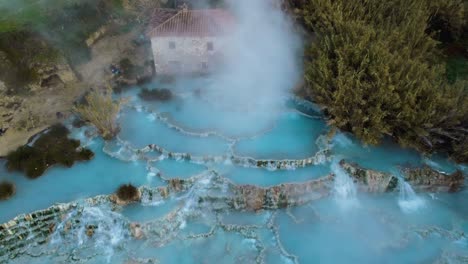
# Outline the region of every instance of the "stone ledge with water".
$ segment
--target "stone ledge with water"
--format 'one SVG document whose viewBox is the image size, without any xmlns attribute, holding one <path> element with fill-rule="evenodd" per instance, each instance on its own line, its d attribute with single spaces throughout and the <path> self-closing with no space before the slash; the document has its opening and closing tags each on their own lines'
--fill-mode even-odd
<svg viewBox="0 0 468 264">
<path fill-rule="evenodd" d="M 190 263 L 218 258 L 227 263 L 241 261 L 264 263 L 308 263 L 320 258 L 328 262 L 346 262 L 351 255 L 361 262 L 375 262 L 382 258 L 406 262 L 424 259 L 462 259 L 466 257 L 467 212 L 458 210 L 467 195 L 464 185 L 463 166 L 451 165 L 443 170 L 426 166 L 427 158 L 394 147 L 366 148 L 344 133 L 329 135 L 325 124 L 309 113 L 305 115 L 296 114 L 293 100 L 283 99 L 285 107 L 272 118 L 251 130 L 225 134 L 226 127 L 214 120 L 199 125 L 192 119 L 187 125 L 177 112 L 179 101 L 165 102 L 151 110 L 146 106 L 125 108 L 121 114 L 121 119 L 131 113 L 131 122 L 122 123 L 123 132 L 116 140 L 104 142 L 93 133 L 86 132 L 89 128 L 72 129 L 72 135 L 97 154 L 95 159 L 69 169 L 53 168 L 34 182 L 22 181 L 22 175 L 3 173 L 18 181 L 18 195 L 0 205 L 2 224 L 0 234 L 0 262 L 31 263 L 78 261 L 89 263 L 145 263 L 168 262 Z M 140 185 L 141 201 L 123 207 L 114 203 L 111 195 L 95 195 L 113 192 L 117 186 L 129 182 Z M 334 250 L 353 245 L 340 256 L 324 251 L 311 250 L 308 244 L 321 249 L 324 243 Z M 190 100 L 203 112 L 210 107 L 185 92 L 183 101 Z M 288 143 L 295 147 L 305 136 L 308 150 L 292 153 Z M 428 249 L 427 255 L 417 255 L 413 249 L 414 245 Z M 60 204 L 40 211 L 58 201 L 69 202 L 75 198 L 86 198 L 77 202 Z M 210 248 L 210 255 L 196 254 L 197 250 Z M 217 113 L 220 117 L 244 113 Z M 9 221 L 16 213 L 36 212 L 19 216 Z M 134 98 L 130 102 L 136 106 L 143 103 Z M 294 134 L 295 141 L 281 140 Z M 212 124 L 216 129 L 198 130 Z M 174 252 L 184 250 L 185 255 L 175 256 Z M 237 213 L 243 213 L 243 221 L 238 221 Z M 309 139 L 311 130 L 315 131 L 313 140 Z M 169 113 L 179 120 L 175 124 Z M 24 200 L 33 202 L 23 205 Z M 240 142 L 246 146 L 236 147 Z M 298 245 L 297 238 L 304 242 Z"/>
<path fill-rule="evenodd" d="M 213 171 L 209 171 L 187 179 L 166 179 L 167 186 L 153 188 L 144 186 L 139 189 L 141 196 L 140 203 L 145 206 L 157 206 L 169 198 L 183 202 L 175 210 L 160 218 L 142 223 L 133 222 L 121 214 L 122 207 L 114 203 L 112 196 L 100 196 L 69 204 L 62 204 L 30 214 L 20 216 L 2 225 L 1 245 L 9 245 L 0 247 L 0 261 L 15 260 L 22 261 L 24 256 L 45 258 L 55 261 L 69 254 L 64 244 L 69 244 L 71 248 L 78 246 L 73 252 L 74 258 L 86 261 L 103 258 L 109 261 L 115 257 L 115 251 L 126 251 L 122 247 L 127 243 L 137 243 L 140 239 L 161 247 L 178 238 L 188 221 L 206 217 L 211 214 L 218 215 L 228 215 L 233 211 L 260 211 L 301 206 L 332 196 L 339 197 L 337 201 L 341 203 L 356 199 L 356 192 L 344 191 L 334 192 L 339 188 L 353 188 L 338 186 L 341 184 L 350 185 L 342 181 L 347 177 L 360 186 L 359 190 L 373 193 L 393 191 L 396 187 L 388 188 L 389 178 L 398 176 L 365 169 L 342 161 L 332 170 L 334 174 L 306 182 L 293 184 L 283 184 L 266 188 L 261 188 L 251 185 L 237 185 Z M 236 232 L 249 239 L 256 236 L 249 225 L 227 225 L 210 218 L 212 228 L 210 232 L 193 236 L 189 235 L 190 239 L 210 238 L 215 235 L 216 226 L 225 232 Z M 415 193 L 406 189 L 411 185 L 405 182 L 400 187 L 400 204 L 408 203 L 408 199 L 415 199 Z M 263 228 L 269 229 L 279 242 L 277 227 L 269 223 L 267 227 L 255 226 L 254 230 Z M 420 175 L 420 168 L 412 171 L 406 171 L 407 178 L 414 178 Z M 465 239 L 463 234 L 443 231 L 446 235 L 458 239 Z M 284 253 L 283 247 L 275 249 L 286 255 L 282 256 L 297 261 L 296 256 Z M 261 247 L 255 258 L 262 263 L 264 247 Z M 384 188 L 375 188 L 376 183 L 387 184 Z M 425 236 L 430 236 L 430 229 L 426 231 L 419 230 L 414 232 L 425 232 Z M 302 223 L 296 217 L 291 215 L 296 223 Z M 344 178 L 339 181 L 334 181 L 335 177 Z M 97 251 L 90 258 L 90 252 Z M 105 242 L 110 239 L 110 246 Z"/>
<path fill-rule="evenodd" d="M 16 183 L 18 193 L 9 200 L 0 204 L 0 263 L 254 263 L 465 263 L 468 258 L 468 216 L 466 178 L 467 167 L 439 157 L 428 157 L 386 141 L 378 146 L 364 146 L 350 134 L 339 132 L 332 134 L 324 116 L 315 104 L 290 95 L 290 87 L 300 76 L 296 55 L 302 53 L 293 29 L 284 26 L 282 16 L 270 17 L 274 12 L 264 14 L 253 12 L 249 5 L 250 19 L 256 26 L 238 34 L 247 34 L 230 55 L 233 62 L 227 71 L 213 76 L 194 78 L 177 78 L 170 84 L 157 79 L 138 87 L 132 87 L 115 96 L 128 102 L 118 115 L 121 131 L 116 140 L 102 141 L 91 127 L 73 128 L 71 137 L 76 138 L 95 153 L 94 159 L 86 163 L 79 163 L 71 168 L 52 167 L 40 178 L 30 182 L 20 174 L 4 171 L 4 162 L 0 160 L 0 176 Z M 139 197 L 133 204 L 117 204 L 113 193 L 120 185 L 130 183 L 138 187 Z M 172 93 L 171 100 L 154 103 L 142 100 L 138 95 L 142 89 L 169 89 Z M 254 5 L 260 1 L 236 1 Z M 259 17 L 272 23 L 259 23 Z"/>
</svg>

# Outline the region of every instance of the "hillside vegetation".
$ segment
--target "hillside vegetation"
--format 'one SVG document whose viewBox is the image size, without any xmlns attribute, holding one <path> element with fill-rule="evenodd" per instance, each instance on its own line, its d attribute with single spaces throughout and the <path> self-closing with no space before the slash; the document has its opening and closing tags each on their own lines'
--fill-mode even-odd
<svg viewBox="0 0 468 264">
<path fill-rule="evenodd" d="M 102 0 L 95 1 L 91 0 L 18 0 L 16 1 L 0 1 L 0 8 L 0 55 L 0 78 L 10 89 L 10 93 L 21 92 L 23 87 L 37 79 L 40 65 L 52 63 L 59 59 L 63 58 L 73 65 L 82 63 L 90 59 L 90 51 L 85 41 L 88 37 L 113 16 L 122 11 L 120 1 Z"/>
<path fill-rule="evenodd" d="M 306 27 L 317 34 L 317 40 L 307 49 L 305 59 L 305 76 L 308 95 L 323 107 L 325 112 L 330 118 L 330 123 L 343 130 L 350 131 L 366 143 L 377 144 L 386 136 L 390 136 L 403 145 L 412 147 L 425 152 L 446 152 L 459 162 L 468 162 L 468 88 L 466 78 L 466 32 L 466 18 L 462 1 L 398 0 L 383 1 L 379 0 L 309 0 L 295 5 L 300 6 L 302 18 Z M 458 65 L 451 65 L 452 58 L 456 58 Z M 450 54 L 450 49 L 456 49 L 455 54 Z"/>
</svg>

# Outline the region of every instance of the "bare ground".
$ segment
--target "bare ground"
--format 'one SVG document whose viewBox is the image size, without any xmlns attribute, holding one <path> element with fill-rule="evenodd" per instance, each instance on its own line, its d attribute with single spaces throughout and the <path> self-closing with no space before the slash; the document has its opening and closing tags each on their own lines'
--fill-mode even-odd
<svg viewBox="0 0 468 264">
<path fill-rule="evenodd" d="M 75 81 L 71 83 L 66 83 L 64 87 L 46 88 L 36 92 L 30 96 L 22 97 L 22 102 L 20 107 L 14 111 L 12 118 L 7 125 L 0 123 L 0 127 L 9 127 L 6 133 L 0 137 L 0 157 L 5 156 L 10 152 L 27 143 L 29 138 L 57 122 L 62 120 L 56 116 L 58 111 L 66 116 L 70 114 L 72 109 L 73 103 L 91 87 L 96 88 L 103 87 L 111 77 L 109 70 L 109 65 L 113 63 L 117 64 L 120 59 L 125 58 L 130 58 L 135 63 L 146 58 L 151 55 L 146 52 L 143 47 L 134 47 L 131 40 L 137 37 L 136 30 L 126 34 L 105 36 L 92 46 L 92 59 L 88 62 L 75 68 L 82 77 L 82 81 Z M 4 114 L 0 108 L 0 116 Z"/>
<path fill-rule="evenodd" d="M 22 145 L 26 144 L 29 138 L 53 124 L 60 121 L 57 117 L 57 111 L 65 115 L 70 114 L 73 103 L 82 93 L 85 87 L 82 83 L 76 82 L 66 84 L 62 89 L 43 90 L 36 93 L 32 96 L 24 98 L 21 107 L 15 112 L 9 128 L 3 136 L 0 136 L 0 156 L 5 156 L 11 151 Z"/>
</svg>

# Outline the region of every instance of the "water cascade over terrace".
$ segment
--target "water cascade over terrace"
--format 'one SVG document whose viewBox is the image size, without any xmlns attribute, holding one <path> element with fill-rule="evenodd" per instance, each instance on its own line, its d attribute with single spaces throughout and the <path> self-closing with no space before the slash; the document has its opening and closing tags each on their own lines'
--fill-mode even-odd
<svg viewBox="0 0 468 264">
<path fill-rule="evenodd" d="M 297 56 L 301 46 L 298 38 L 280 10 L 271 10 L 260 5 L 260 1 L 237 1 L 250 4 L 234 7 L 238 13 L 245 15 L 239 31 L 232 34 L 233 44 L 227 55 L 229 62 L 226 72 L 204 77 L 178 78 L 171 84 L 158 79 L 144 85 L 131 87 L 115 97 L 126 101 L 119 114 L 120 133 L 114 140 L 104 141 L 90 125 L 75 129 L 69 119 L 64 124 L 72 131 L 71 135 L 96 154 L 92 160 L 75 164 L 72 168 L 55 166 L 48 169 L 43 176 L 32 181 L 17 173 L 5 170 L 5 160 L 0 160 L 0 176 L 16 184 L 16 195 L 0 205 L 0 263 L 294 263 L 468 263 L 468 216 L 466 180 L 463 175 L 468 173 L 468 168 L 439 157 L 428 157 L 386 141 L 378 146 L 365 146 L 349 134 L 332 130 L 317 106 L 293 95 L 290 89 L 301 75 Z M 127 206 L 116 203 L 113 194 L 120 185 L 130 183 L 138 187 L 139 198 Z M 152 89 L 166 88 L 172 92 L 172 100 L 153 102 L 144 101 L 138 95 L 143 88 Z"/>
<path fill-rule="evenodd" d="M 171 262 L 190 263 L 219 258 L 228 263 L 244 260 L 266 263 L 286 262 L 307 263 L 319 256 L 327 262 L 341 262 L 352 256 L 362 262 L 374 262 L 383 256 L 394 261 L 412 261 L 424 259 L 463 259 L 466 255 L 466 212 L 454 210 L 468 195 L 464 190 L 455 194 L 433 193 L 415 193 L 410 184 L 421 187 L 414 178 L 423 172 L 417 170 L 406 175 L 404 171 L 392 174 L 401 166 L 421 166 L 428 159 L 403 149 L 386 152 L 385 147 L 364 147 L 348 135 L 339 133 L 330 138 L 324 121 L 311 105 L 294 97 L 284 97 L 282 110 L 263 125 L 242 134 L 232 135 L 224 133 L 223 127 L 201 130 L 201 123 L 215 123 L 215 120 L 191 120 L 189 124 L 177 119 L 178 112 L 187 107 L 214 114 L 205 117 L 211 119 L 240 114 L 209 111 L 210 105 L 185 90 L 174 91 L 176 99 L 170 102 L 151 104 L 141 101 L 136 95 L 138 87 L 120 96 L 132 98 L 120 115 L 122 131 L 116 140 L 104 143 L 99 137 L 89 137 L 92 127 L 72 128 L 72 136 L 78 138 L 96 153 L 95 159 L 68 169 L 53 167 L 33 183 L 14 173 L 2 172 L 18 184 L 18 194 L 11 200 L 0 204 L 2 223 L 16 215 L 46 208 L 57 202 L 74 202 L 20 217 L 2 225 L 2 242 L 5 246 L 0 249 L 0 262 L 10 259 L 12 263 L 29 263 L 58 262 L 71 259 L 95 263 L 109 263 L 132 261 L 138 263 Z M 141 187 L 142 202 L 123 207 L 115 205 L 105 195 L 86 200 L 79 199 L 112 192 L 121 184 L 130 182 Z M 304 151 L 292 152 L 285 137 L 293 137 L 297 141 L 309 142 Z M 413 250 L 414 244 L 430 249 L 423 255 Z M 374 166 L 363 168 L 351 163 L 363 161 Z M 187 86 L 208 80 L 187 80 Z M 347 248 L 342 254 L 332 254 L 340 248 Z M 453 171 L 458 168 L 453 165 L 445 171 Z M 310 134 L 316 133 L 314 140 L 310 140 Z M 323 250 L 324 243 L 331 251 Z M 177 254 L 182 249 L 186 254 Z M 156 82 L 152 86 L 164 85 Z"/>
</svg>

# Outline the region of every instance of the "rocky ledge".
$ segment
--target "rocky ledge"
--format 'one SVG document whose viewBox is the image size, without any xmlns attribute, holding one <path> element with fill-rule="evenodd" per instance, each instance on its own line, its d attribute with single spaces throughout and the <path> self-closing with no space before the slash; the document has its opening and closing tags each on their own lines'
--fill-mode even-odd
<svg viewBox="0 0 468 264">
<path fill-rule="evenodd" d="M 213 171 L 209 171 L 186 179 L 169 179 L 165 187 L 153 187 L 143 186 L 138 188 L 139 196 L 137 203 L 148 204 L 158 203 L 170 197 L 183 197 L 187 202 L 163 218 L 145 224 L 131 223 L 123 218 L 121 222 L 125 229 L 136 239 L 141 239 L 150 236 L 154 239 L 161 240 L 168 239 L 168 233 L 175 234 L 189 212 L 193 215 L 202 210 L 223 211 L 233 210 L 242 211 L 254 211 L 276 209 L 297 206 L 329 196 L 332 192 L 335 175 L 331 174 L 320 178 L 304 182 L 282 184 L 264 188 L 252 185 L 237 185 Z M 102 195 L 77 202 L 56 205 L 46 209 L 29 214 L 21 215 L 6 223 L 0 225 L 0 263 L 6 262 L 49 241 L 53 235 L 65 235 L 72 230 L 83 233 L 91 238 L 101 223 L 85 224 L 79 218 L 87 208 L 109 208 L 113 211 L 122 210 L 122 205 L 116 203 L 113 195 Z M 444 174 L 428 167 L 402 169 L 402 176 L 399 176 L 363 168 L 356 164 L 340 161 L 340 168 L 351 177 L 362 192 L 380 193 L 398 190 L 399 181 L 406 180 L 416 191 L 449 192 L 459 191 L 463 187 L 464 177 L 460 171 L 450 174 Z"/>
<path fill-rule="evenodd" d="M 464 185 L 464 175 L 460 170 L 450 174 L 443 173 L 426 166 L 419 168 L 405 168 L 401 170 L 401 176 L 391 174 L 363 168 L 355 163 L 349 163 L 344 160 L 340 161 L 340 165 L 354 180 L 360 191 L 376 193 L 389 192 L 396 190 L 400 181 L 407 181 L 413 188 L 417 192 L 429 191 L 430 192 L 456 192 L 462 189 Z"/>
<path fill-rule="evenodd" d="M 204 208 L 210 208 L 215 211 L 236 210 L 256 211 L 263 209 L 274 209 L 300 205 L 329 195 L 333 177 L 332 175 L 315 180 L 299 183 L 283 184 L 266 188 L 262 188 L 251 185 L 237 185 L 213 171 L 209 172 L 187 179 L 169 179 L 167 186 L 154 188 L 143 186 L 138 189 L 141 194 L 139 203 L 146 204 L 158 202 L 178 194 L 191 193 L 196 202 L 195 207 Z M 113 210 L 120 210 L 122 206 L 114 202 L 113 195 L 101 195 L 78 202 L 55 205 L 49 208 L 29 214 L 21 215 L 6 223 L 0 225 L 0 263 L 13 259 L 32 248 L 40 246 L 50 240 L 52 236 L 58 232 L 63 235 L 73 230 L 82 230 L 86 236 L 92 237 L 99 223 L 82 227 L 83 222 L 70 216 L 80 216 L 87 207 L 109 207 Z M 134 223 L 125 223 L 126 228 L 137 238 L 141 238 L 140 226 Z"/>
<path fill-rule="evenodd" d="M 302 159 L 267 160 L 256 159 L 251 157 L 238 156 L 233 154 L 232 155 L 212 156 L 198 156 L 186 153 L 171 152 L 155 144 L 151 144 L 141 149 L 132 149 L 131 151 L 139 155 L 143 155 L 150 152 L 155 152 L 164 156 L 165 158 L 177 160 L 184 160 L 199 164 L 230 162 L 238 166 L 254 168 L 263 168 L 271 170 L 286 170 L 305 167 L 326 162 L 329 155 L 329 150 L 325 149 L 318 151 L 314 156 Z"/>
</svg>

